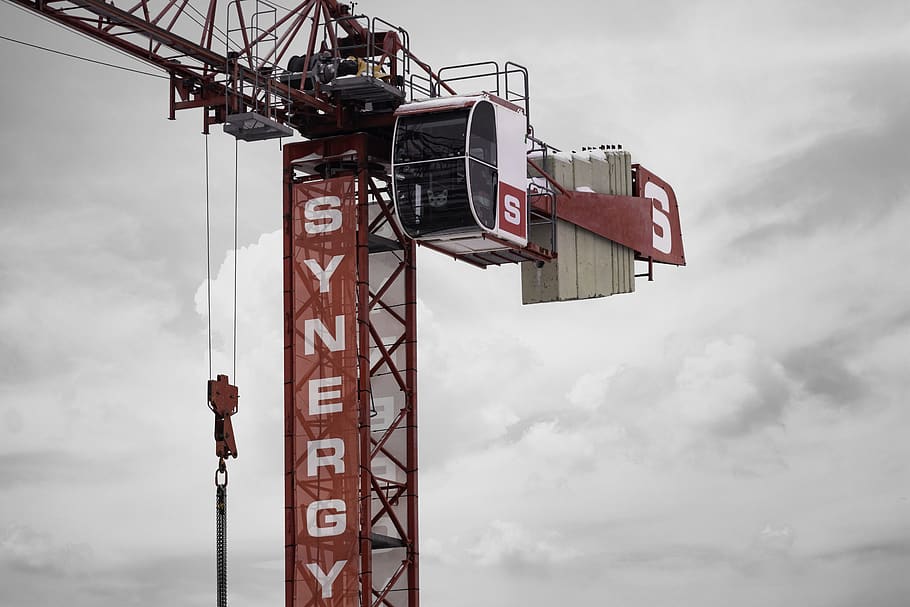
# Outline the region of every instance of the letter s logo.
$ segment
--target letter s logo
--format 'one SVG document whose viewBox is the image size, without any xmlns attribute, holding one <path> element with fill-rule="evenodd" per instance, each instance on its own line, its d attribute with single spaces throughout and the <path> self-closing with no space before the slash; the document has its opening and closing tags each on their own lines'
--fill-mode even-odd
<svg viewBox="0 0 910 607">
<path fill-rule="evenodd" d="M 516 196 L 509 194 L 505 194 L 503 202 L 503 217 L 507 222 L 517 226 L 521 225 L 521 201 Z"/>
<path fill-rule="evenodd" d="M 306 202 L 304 212 L 305 217 L 308 221 L 305 224 L 305 230 L 307 234 L 317 234 L 335 231 L 341 227 L 342 219 L 342 214 L 340 209 L 341 201 L 339 197 L 335 196 L 325 196 L 310 199 Z"/>
<path fill-rule="evenodd" d="M 652 244 L 655 249 L 665 254 L 669 254 L 673 246 L 669 214 L 670 208 L 669 201 L 669 197 L 666 191 L 654 182 L 649 181 L 645 183 L 644 198 L 654 199 L 655 203 L 652 203 L 652 219 L 653 225 L 652 232 L 653 236 L 652 240 Z"/>
</svg>

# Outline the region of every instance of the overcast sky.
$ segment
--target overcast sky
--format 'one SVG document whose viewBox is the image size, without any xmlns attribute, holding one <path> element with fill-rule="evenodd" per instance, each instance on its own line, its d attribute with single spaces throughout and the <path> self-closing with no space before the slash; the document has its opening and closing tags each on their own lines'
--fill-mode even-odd
<svg viewBox="0 0 910 607">
<path fill-rule="evenodd" d="M 910 287 L 905 268 L 910 249 L 910 6 L 905 2 L 613 2 L 421 2 L 362 0 L 356 8 L 408 28 L 413 52 L 434 65 L 509 58 L 531 70 L 531 119 L 539 137 L 560 148 L 619 142 L 640 162 L 675 186 L 689 267 L 658 268 L 655 282 L 637 282 L 636 293 L 591 301 L 521 307 L 518 268 L 481 270 L 420 251 L 421 584 L 423 604 L 438 607 L 525 605 L 903 607 L 910 596 Z M 167 81 L 85 63 L 0 40 L 0 599 L 2 606 L 210 605 L 214 600 L 213 440 L 204 394 L 208 374 L 205 293 L 205 147 L 199 111 L 167 121 Z M 277 142 L 239 144 L 240 249 L 237 378 L 242 399 L 235 421 L 240 457 L 230 468 L 230 602 L 237 607 L 283 604 L 283 485 L 280 190 L 281 158 Z M 213 221 L 213 320 L 216 372 L 230 372 L 234 140 L 216 130 L 209 140 Z M 143 70 L 148 68 L 2 2 L 0 35 Z"/>
</svg>

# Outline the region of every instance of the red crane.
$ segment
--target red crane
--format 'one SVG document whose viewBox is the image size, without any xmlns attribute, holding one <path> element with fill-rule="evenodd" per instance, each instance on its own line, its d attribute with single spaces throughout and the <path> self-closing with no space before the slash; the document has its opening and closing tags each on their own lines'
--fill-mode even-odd
<svg viewBox="0 0 910 607">
<path fill-rule="evenodd" d="M 307 0 L 285 10 L 264 0 L 234 0 L 223 7 L 213 0 L 200 12 L 186 0 L 10 0 L 19 5 L 156 66 L 169 74 L 170 118 L 179 110 L 203 109 L 203 132 L 220 123 L 230 135 L 248 141 L 302 135 L 306 140 L 284 146 L 285 452 L 286 605 L 417 607 L 419 583 L 418 556 L 416 247 L 420 245 L 477 266 L 521 263 L 524 303 L 597 297 L 634 291 L 636 261 L 651 279 L 653 263 L 686 264 L 673 188 L 614 146 L 601 146 L 563 153 L 538 139 L 530 123 L 528 70 L 514 63 L 487 62 L 434 69 L 411 53 L 408 31 L 379 19 L 354 14 L 349 6 L 330 0 Z M 230 417 L 237 410 L 238 392 L 223 375 L 208 384 L 221 466 L 215 482 L 227 482 L 223 459 L 237 454 Z M 469 87 L 477 93 L 459 95 L 455 88 Z"/>
</svg>

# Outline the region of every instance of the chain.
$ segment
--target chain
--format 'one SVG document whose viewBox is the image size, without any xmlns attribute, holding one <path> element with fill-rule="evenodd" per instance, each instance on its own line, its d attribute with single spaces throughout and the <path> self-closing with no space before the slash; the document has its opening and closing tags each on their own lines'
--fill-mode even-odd
<svg viewBox="0 0 910 607">
<path fill-rule="evenodd" d="M 216 497 L 216 531 L 217 607 L 227 607 L 228 603 L 227 598 L 227 490 L 228 478 L 225 460 L 221 457 L 215 475 Z M 219 475 L 223 475 L 223 479 L 219 480 Z"/>
</svg>

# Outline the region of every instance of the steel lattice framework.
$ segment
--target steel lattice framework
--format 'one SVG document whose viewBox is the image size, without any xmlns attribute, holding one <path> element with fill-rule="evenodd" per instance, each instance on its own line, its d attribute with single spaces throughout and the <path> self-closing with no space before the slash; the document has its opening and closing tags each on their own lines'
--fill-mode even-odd
<svg viewBox="0 0 910 607">
<path fill-rule="evenodd" d="M 301 90 L 300 84 L 286 77 L 282 67 L 294 53 L 306 58 L 305 64 L 324 47 L 337 54 L 342 43 L 346 43 L 345 51 L 370 60 L 385 58 L 391 77 L 406 77 L 413 66 L 421 80 L 454 93 L 429 67 L 410 52 L 408 32 L 380 19 L 349 15 L 349 7 L 334 0 L 304 0 L 284 9 L 263 0 L 208 1 L 203 12 L 187 0 L 57 0 L 7 0 L 159 68 L 170 74 L 170 119 L 174 118 L 177 110 L 200 108 L 204 110 L 204 133 L 210 125 L 224 122 L 228 115 L 251 110 L 298 130 L 309 138 L 391 127 L 391 113 L 363 114 L 332 100 L 330 96 Z"/>
<path fill-rule="evenodd" d="M 389 177 L 384 169 L 387 153 L 382 143 L 363 134 L 288 145 L 285 149 L 286 437 L 286 561 L 288 606 L 332 604 L 393 607 L 418 605 L 416 342 L 416 245 L 401 233 L 393 218 Z M 334 563 L 359 558 L 359 586 L 355 596 L 341 577 L 332 577 L 336 587 L 329 597 L 321 595 L 317 577 L 328 576 Z M 356 541 L 334 545 L 328 538 L 350 531 L 333 523 L 301 515 L 315 503 L 322 504 L 337 518 L 344 508 L 348 526 L 357 519 Z M 352 200 L 351 213 L 340 211 L 357 225 L 347 233 L 328 216 L 315 216 L 341 197 Z M 324 352 L 307 323 L 338 314 L 334 339 Z M 336 397 L 339 406 L 321 415 L 313 415 L 313 402 L 327 402 Z M 314 395 L 308 383 L 337 389 L 333 396 Z M 330 365 L 335 352 L 343 374 L 329 381 L 315 375 L 334 375 L 338 371 Z M 338 227 L 341 238 L 323 243 L 319 237 Z M 317 553 L 331 555 L 313 576 Z M 342 345 L 338 338 L 350 326 L 355 337 Z M 320 363 L 307 366 L 307 351 L 320 357 Z M 348 499 L 356 493 L 356 516 L 351 515 Z M 346 408 L 349 422 L 335 423 L 328 416 L 344 416 Z M 356 262 L 346 268 L 348 254 L 354 254 Z M 312 462 L 321 457 L 326 462 L 322 469 Z M 306 231 L 299 226 L 307 219 L 313 220 Z M 311 276 L 314 267 L 325 279 Z M 334 602 L 341 591 L 346 602 Z M 357 477 L 345 473 L 357 468 Z"/>
</svg>

